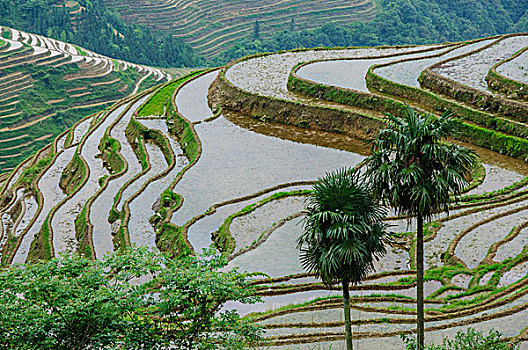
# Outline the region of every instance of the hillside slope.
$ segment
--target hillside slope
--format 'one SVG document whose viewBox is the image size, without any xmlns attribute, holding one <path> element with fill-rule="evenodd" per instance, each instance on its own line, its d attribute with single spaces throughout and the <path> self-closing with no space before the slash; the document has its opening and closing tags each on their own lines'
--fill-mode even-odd
<svg viewBox="0 0 528 350">
<path fill-rule="evenodd" d="M 260 52 L 271 52 L 301 48 L 346 46 L 410 45 L 416 45 L 443 42 L 447 41 L 452 42 L 470 40 L 476 37 L 484 37 L 512 32 L 528 32 L 528 1 L 498 0 L 469 1 L 461 0 L 377 0 L 377 15 L 370 21 L 360 22 L 328 23 L 314 30 L 284 30 L 275 32 L 272 37 L 257 41 L 246 38 L 240 40 L 232 47 L 226 50 L 216 57 L 216 61 L 224 63 L 243 56 Z"/>
<path fill-rule="evenodd" d="M 129 95 L 137 92 L 171 77 L 158 69 L 111 59 L 82 48 L 49 38 L 4 27 L 0 27 L 1 36 L 0 41 L 0 172 L 12 169 L 22 160 L 48 143 L 57 135 L 83 117 L 98 111 Z"/>
<path fill-rule="evenodd" d="M 184 0 L 101 0 L 110 8 L 116 9 L 126 23 L 139 23 L 174 35 L 183 39 L 195 49 L 217 64 L 224 64 L 232 59 L 259 52 L 270 52 L 300 48 L 346 46 L 366 46 L 408 44 L 423 44 L 449 41 L 453 42 L 506 33 L 527 31 L 528 1 L 498 0 L 469 1 L 457 0 L 380 0 L 372 1 L 360 0 L 346 1 L 294 0 L 238 1 Z"/>
<path fill-rule="evenodd" d="M 37 34 L 79 45 L 104 55 L 140 64 L 164 67 L 198 66 L 203 60 L 195 54 L 194 50 L 180 39 L 164 33 L 131 23 L 124 23 L 118 15 L 106 7 L 102 0 L 0 0 L 0 25 L 11 27 Z"/>
<path fill-rule="evenodd" d="M 199 52 L 209 58 L 216 55 L 235 41 L 243 37 L 250 38 L 256 35 L 255 22 L 258 21 L 258 37 L 268 37 L 275 32 L 286 29 L 313 29 L 329 22 L 340 23 L 348 23 L 352 21 L 371 21 L 377 12 L 373 0 L 267 0 L 263 1 L 229 0 L 103 0 L 107 6 L 115 9 L 121 14 L 125 21 L 137 23 L 170 33 L 184 40 Z"/>
<path fill-rule="evenodd" d="M 383 114 L 401 115 L 406 103 L 421 111 L 438 115 L 449 109 L 459 117 L 461 132 L 455 138 L 476 151 L 482 161 L 473 169 L 471 182 L 463 195 L 449 204 L 450 216 L 439 215 L 426 224 L 425 244 L 427 341 L 436 342 L 470 326 L 486 333 L 493 327 L 509 339 L 528 345 L 528 166 L 528 74 L 528 34 L 514 34 L 438 45 L 306 50 L 257 55 L 236 61 L 218 69 L 199 71 L 126 98 L 102 112 L 83 119 L 11 173 L 0 189 L 0 265 L 39 260 L 74 252 L 96 259 L 129 245 L 145 246 L 175 255 L 199 252 L 213 244 L 224 253 L 232 266 L 265 277 L 254 282 L 263 301 L 238 310 L 263 326 L 268 345 L 277 350 L 325 348 L 340 349 L 344 338 L 340 286 L 327 286 L 304 271 L 298 259 L 297 240 L 302 229 L 305 199 L 314 180 L 326 172 L 361 164 L 368 151 L 363 139 L 372 137 L 383 125 Z M 399 334 L 415 334 L 415 228 L 406 217 L 393 216 L 387 220 L 394 234 L 385 256 L 376 262 L 376 272 L 351 289 L 353 319 L 358 349 L 403 348 Z"/>
</svg>

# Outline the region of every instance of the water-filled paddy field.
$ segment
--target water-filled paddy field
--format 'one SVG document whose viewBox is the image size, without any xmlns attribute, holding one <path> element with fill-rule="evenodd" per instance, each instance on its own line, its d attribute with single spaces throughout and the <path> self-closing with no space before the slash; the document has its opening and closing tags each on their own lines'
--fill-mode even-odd
<svg viewBox="0 0 528 350">
<path fill-rule="evenodd" d="M 494 41 L 490 39 L 461 46 L 440 45 L 424 47 L 306 51 L 267 55 L 241 61 L 222 71 L 214 70 L 189 79 L 178 86 L 172 100 L 176 110 L 194 132 L 200 146 L 194 159 L 188 155 L 189 141 L 171 132 L 172 121 L 164 116 L 137 117 L 137 111 L 154 93 L 131 99 L 107 111 L 95 120 L 88 119 L 76 126 L 69 143 L 61 142 L 50 162 L 35 181 L 43 200 L 18 187 L 2 213 L 2 243 L 13 235 L 20 243 L 11 253 L 13 262 L 25 262 L 34 240 L 42 239 L 43 225 L 49 220 L 49 242 L 53 242 L 54 253 L 75 251 L 88 241 L 96 258 L 116 249 L 120 244 L 143 245 L 156 249 L 160 232 L 152 225 L 160 214 L 160 196 L 168 188 L 181 199 L 167 220 L 180 229 L 196 253 L 210 246 L 220 231 L 228 232 L 234 243 L 226 254 L 231 268 L 260 273 L 255 284 L 263 302 L 253 305 L 227 304 L 245 316 L 251 317 L 265 328 L 269 349 L 342 349 L 343 337 L 340 289 L 336 286 L 328 287 L 304 271 L 299 261 L 296 240 L 303 229 L 304 201 L 313 181 L 331 170 L 358 165 L 370 151 L 366 143 L 349 135 L 314 130 L 306 127 L 274 123 L 264 118 L 255 118 L 235 110 L 215 109 L 208 97 L 209 87 L 224 74 L 229 83 L 245 93 L 302 104 L 328 106 L 327 102 L 306 98 L 287 90 L 287 82 L 293 67 L 302 62 L 318 61 L 306 65 L 297 72 L 300 77 L 317 83 L 368 92 L 365 75 L 374 64 L 397 63 L 374 69 L 383 78 L 418 89 L 418 73 L 434 63 L 479 49 Z M 427 340 L 436 342 L 470 325 L 479 330 L 497 329 L 507 337 L 520 337 L 528 323 L 528 292 L 526 275 L 528 270 L 528 189 L 524 180 L 528 173 L 525 161 L 467 144 L 480 156 L 483 177 L 461 198 L 451 205 L 450 215 L 438 215 L 429 223 L 425 246 Z M 397 332 L 414 332 L 415 303 L 413 223 L 405 218 L 392 217 L 388 221 L 399 239 L 388 247 L 386 256 L 376 263 L 376 272 L 360 285 L 351 287 L 352 313 L 357 349 L 404 348 Z M 68 194 L 57 185 L 76 153 L 89 166 L 78 189 Z M 114 139 L 115 164 L 102 160 L 100 141 L 106 135 Z M 169 156 L 156 138 L 148 137 L 156 133 L 167 142 L 171 150 Z M 82 218 L 90 223 L 84 231 L 79 223 Z M 522 45 L 523 37 L 512 41 L 512 45 Z M 120 238 L 124 224 L 129 232 Z M 333 103 L 334 108 L 350 108 Z M 79 231 L 90 237 L 83 240 Z M 486 58 L 487 65 L 495 60 Z"/>
</svg>

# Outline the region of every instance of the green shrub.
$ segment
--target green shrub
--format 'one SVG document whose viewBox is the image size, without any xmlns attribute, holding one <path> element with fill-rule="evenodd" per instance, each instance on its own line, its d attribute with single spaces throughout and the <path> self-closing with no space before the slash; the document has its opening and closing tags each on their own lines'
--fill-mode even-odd
<svg viewBox="0 0 528 350">
<path fill-rule="evenodd" d="M 481 333 L 469 327 L 465 332 L 460 331 L 455 335 L 454 339 L 444 338 L 442 344 L 438 345 L 430 345 L 423 350 L 510 350 L 514 350 L 519 348 L 518 344 L 513 344 L 510 342 L 504 340 L 501 333 L 492 329 L 486 337 Z M 416 350 L 416 340 L 410 337 L 403 335 L 400 336 L 406 345 L 406 350 Z"/>
</svg>

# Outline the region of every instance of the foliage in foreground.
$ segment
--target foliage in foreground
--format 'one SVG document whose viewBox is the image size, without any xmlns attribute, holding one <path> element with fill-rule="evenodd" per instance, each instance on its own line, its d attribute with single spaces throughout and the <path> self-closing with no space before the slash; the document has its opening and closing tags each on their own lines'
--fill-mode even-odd
<svg viewBox="0 0 528 350">
<path fill-rule="evenodd" d="M 122 253 L 116 253 L 96 262 L 77 256 L 56 258 L 49 261 L 17 266 L 0 271 L 0 301 L 2 308 L 0 315 L 0 348 L 13 349 L 236 349 L 243 349 L 255 345 L 260 339 L 260 331 L 258 327 L 240 318 L 236 312 L 224 310 L 223 305 L 228 301 L 251 303 L 256 301 L 244 275 L 235 271 L 219 272 L 226 264 L 226 260 L 209 252 L 204 257 L 187 257 L 177 260 L 168 259 L 165 255 L 150 252 L 144 249 L 135 249 Z"/>
<path fill-rule="evenodd" d="M 425 348 L 425 350 L 514 350 L 519 349 L 519 344 L 513 344 L 504 340 L 501 333 L 491 329 L 487 336 L 469 327 L 465 332 L 460 331 L 455 335 L 454 339 L 444 338 L 442 344 L 438 345 L 431 345 Z M 406 350 L 417 350 L 416 340 L 403 335 L 401 337 L 406 345 Z"/>
</svg>

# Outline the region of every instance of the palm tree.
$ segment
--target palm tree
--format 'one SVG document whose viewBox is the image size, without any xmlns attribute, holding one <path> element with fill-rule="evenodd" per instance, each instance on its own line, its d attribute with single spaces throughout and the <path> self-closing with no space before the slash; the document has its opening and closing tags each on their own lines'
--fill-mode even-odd
<svg viewBox="0 0 528 350">
<path fill-rule="evenodd" d="M 423 223 L 437 213 L 448 212 L 450 196 L 458 196 L 468 184 L 467 179 L 475 163 L 476 158 L 473 152 L 461 146 L 444 142 L 447 137 L 454 136 L 458 123 L 451 113 L 445 113 L 437 119 L 431 114 L 417 115 L 411 107 L 407 105 L 403 117 L 387 116 L 387 124 L 371 142 L 372 154 L 366 161 L 366 173 L 369 178 L 375 197 L 381 199 L 383 204 L 393 207 L 398 214 L 416 218 L 417 225 L 416 242 L 417 296 L 417 328 L 418 350 L 424 347 L 423 259 Z"/>
<path fill-rule="evenodd" d="M 301 263 L 305 269 L 314 273 L 322 279 L 323 283 L 329 286 L 341 282 L 343 289 L 344 308 L 347 349 L 352 350 L 352 338 L 350 312 L 349 283 L 356 284 L 363 280 L 374 268 L 373 263 L 385 253 L 385 248 L 384 244 L 387 237 L 386 224 L 381 222 L 385 215 L 385 209 L 378 204 L 372 197 L 369 189 L 357 172 L 346 169 L 342 169 L 333 173 L 327 174 L 315 183 L 312 194 L 308 197 L 306 203 L 307 215 L 304 220 L 304 231 L 298 239 L 298 247 Z"/>
</svg>

